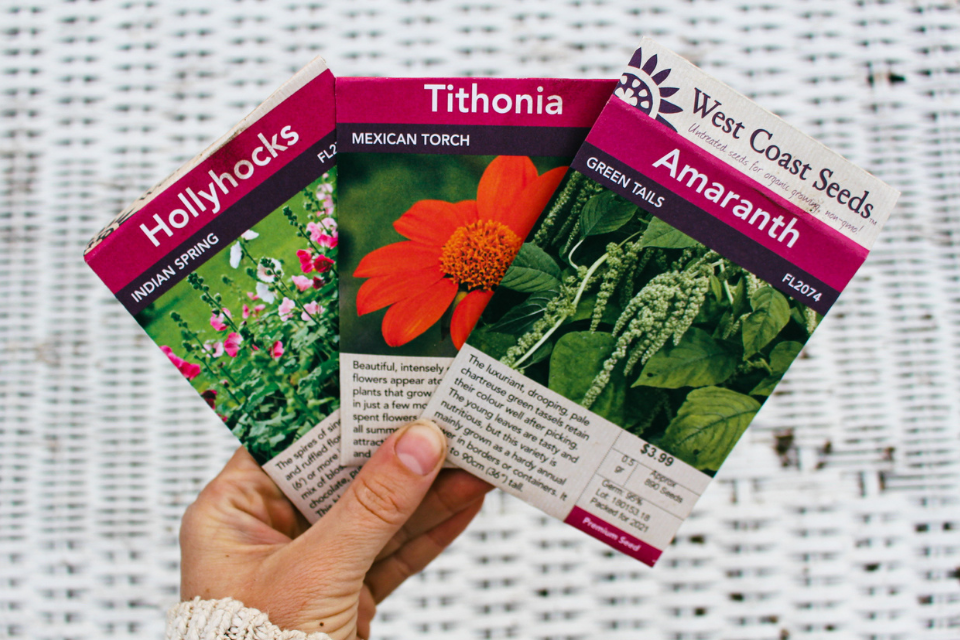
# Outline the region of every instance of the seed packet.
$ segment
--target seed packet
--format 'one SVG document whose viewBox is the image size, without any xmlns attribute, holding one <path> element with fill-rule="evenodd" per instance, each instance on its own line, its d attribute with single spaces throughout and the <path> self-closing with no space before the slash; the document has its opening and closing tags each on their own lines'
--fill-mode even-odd
<svg viewBox="0 0 960 640">
<path fill-rule="evenodd" d="M 337 82 L 341 230 L 341 378 L 344 464 L 361 464 L 400 423 L 418 417 L 560 179 L 613 88 L 616 81 L 590 80 L 463 78 L 408 79 L 342 78 Z"/>
<path fill-rule="evenodd" d="M 339 464 L 339 419 L 337 251 L 334 76 L 319 57 L 294 76 L 231 131 L 124 211 L 90 243 L 84 255 L 88 264 L 295 505 L 313 522 L 329 509 L 356 472 Z"/>
<path fill-rule="evenodd" d="M 442 425 L 451 442 L 449 460 L 596 538 L 652 567 L 720 466 L 869 252 L 899 193 L 653 41 L 644 38 L 567 173 L 423 414 Z"/>
</svg>

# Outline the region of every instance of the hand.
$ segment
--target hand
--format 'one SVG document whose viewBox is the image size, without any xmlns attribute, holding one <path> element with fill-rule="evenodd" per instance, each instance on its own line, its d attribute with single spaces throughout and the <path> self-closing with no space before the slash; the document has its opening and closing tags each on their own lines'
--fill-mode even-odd
<svg viewBox="0 0 960 640">
<path fill-rule="evenodd" d="M 321 520 L 310 526 L 244 449 L 239 449 L 218 476 L 200 494 L 184 515 L 180 535 L 182 558 L 181 596 L 183 600 L 233 598 L 268 614 L 271 622 L 283 629 L 325 632 L 336 640 L 368 637 L 376 605 L 410 576 L 420 571 L 461 533 L 479 510 L 490 485 L 461 470 L 440 470 L 446 453 L 446 441 L 438 426 L 423 419 L 402 427 L 379 448 L 352 482 L 339 502 Z"/>
</svg>

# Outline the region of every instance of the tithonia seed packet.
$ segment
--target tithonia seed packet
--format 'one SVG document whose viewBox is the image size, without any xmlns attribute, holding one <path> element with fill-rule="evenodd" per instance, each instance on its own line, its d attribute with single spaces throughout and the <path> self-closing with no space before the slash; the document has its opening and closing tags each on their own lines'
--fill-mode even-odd
<svg viewBox="0 0 960 640">
<path fill-rule="evenodd" d="M 319 57 L 292 78 L 231 131 L 124 211 L 87 246 L 85 260 L 308 520 L 317 520 L 334 502 L 357 471 L 339 464 L 338 292 L 336 263 L 337 251 L 334 76 Z"/>
<path fill-rule="evenodd" d="M 449 460 L 630 556 L 653 566 L 728 454 L 868 254 L 899 193 L 655 42 L 644 39 L 558 188 L 423 413 L 443 426 L 451 442 Z"/>
<path fill-rule="evenodd" d="M 342 373 L 343 464 L 361 464 L 400 423 L 418 417 L 561 178 L 615 85 L 615 81 L 591 80 L 462 78 L 402 79 L 342 78 L 336 82 L 340 180 Z"/>
</svg>

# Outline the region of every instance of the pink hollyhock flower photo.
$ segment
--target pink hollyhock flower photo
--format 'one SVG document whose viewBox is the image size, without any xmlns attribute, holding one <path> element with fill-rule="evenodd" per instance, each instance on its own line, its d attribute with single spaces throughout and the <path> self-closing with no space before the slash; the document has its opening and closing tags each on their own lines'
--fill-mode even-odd
<svg viewBox="0 0 960 640">
<path fill-rule="evenodd" d="M 224 342 L 224 349 L 231 358 L 234 358 L 238 355 L 239 347 L 242 341 L 242 337 L 236 331 L 229 334 Z"/>
<path fill-rule="evenodd" d="M 294 284 L 300 292 L 302 292 L 312 287 L 314 282 L 309 278 L 305 276 L 296 275 L 298 276 L 292 276 L 291 279 Z"/>
<path fill-rule="evenodd" d="M 323 312 L 324 308 L 317 302 L 312 302 L 304 305 L 304 312 L 301 314 L 301 318 L 306 321 L 310 320 L 312 316 L 315 316 Z"/>
<path fill-rule="evenodd" d="M 208 389 L 200 394 L 212 410 L 216 408 L 216 399 L 218 394 L 217 390 L 213 389 Z"/>
<path fill-rule="evenodd" d="M 228 309 L 224 309 L 223 313 L 211 315 L 210 324 L 216 331 L 224 331 L 228 326 L 225 321 L 226 318 L 232 317 Z"/>
<path fill-rule="evenodd" d="M 327 248 L 336 248 L 338 244 L 338 237 L 335 235 L 320 234 L 320 235 L 316 242 L 321 246 Z"/>
<path fill-rule="evenodd" d="M 314 270 L 313 260 L 313 256 L 311 252 L 300 249 L 296 254 L 299 260 L 303 273 L 309 273 Z"/>
<path fill-rule="evenodd" d="M 311 222 L 307 224 L 307 228 L 310 232 L 312 241 L 325 248 L 335 248 L 338 243 L 338 238 L 335 231 L 331 233 L 326 233 L 329 230 L 317 223 Z"/>
<path fill-rule="evenodd" d="M 191 380 L 197 377 L 201 371 L 201 367 L 197 364 L 188 362 L 176 355 L 173 351 L 171 347 L 164 345 L 160 348 L 186 379 Z"/>
<path fill-rule="evenodd" d="M 243 319 L 247 319 L 251 316 L 257 317 L 265 308 L 265 305 L 257 305 L 252 308 L 245 304 L 244 303 L 242 313 Z"/>
<path fill-rule="evenodd" d="M 334 261 L 326 255 L 318 255 L 313 262 L 313 266 L 317 273 L 324 273 L 330 270 L 334 264 Z"/>
<path fill-rule="evenodd" d="M 319 273 L 324 273 L 332 267 L 334 263 L 332 259 L 322 254 L 315 256 L 310 252 L 305 250 L 298 250 L 297 254 L 303 273 L 309 273 L 312 271 Z"/>
<path fill-rule="evenodd" d="M 327 233 L 331 235 L 337 235 L 338 225 L 336 221 L 333 217 L 325 217 L 321 218 L 317 224 Z M 328 208 L 332 210 L 332 206 Z"/>
<path fill-rule="evenodd" d="M 224 352 L 223 342 L 219 341 L 216 342 L 212 341 L 207 341 L 203 346 L 204 350 L 215 358 L 222 356 Z"/>
<path fill-rule="evenodd" d="M 278 315 L 284 322 L 288 320 L 292 314 L 295 307 L 295 303 L 290 299 L 285 297 L 281 303 L 278 308 Z"/>
<path fill-rule="evenodd" d="M 282 342 L 278 340 L 273 345 L 270 352 L 272 357 L 275 359 L 279 359 L 283 354 L 284 350 Z"/>
</svg>

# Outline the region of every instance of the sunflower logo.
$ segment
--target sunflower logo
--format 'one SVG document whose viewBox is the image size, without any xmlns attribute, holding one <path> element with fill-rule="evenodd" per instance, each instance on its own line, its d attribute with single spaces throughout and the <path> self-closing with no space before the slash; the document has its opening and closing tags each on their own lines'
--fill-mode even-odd
<svg viewBox="0 0 960 640">
<path fill-rule="evenodd" d="M 656 53 L 642 63 L 642 50 L 638 49 L 619 81 L 614 93 L 618 98 L 674 130 L 677 129 L 662 116 L 680 112 L 682 108 L 664 99 L 678 92 L 678 88 L 661 86 L 670 74 L 672 69 L 657 70 L 658 59 Z"/>
</svg>

